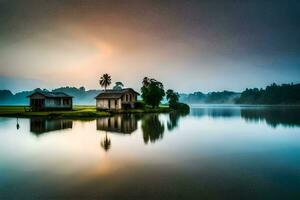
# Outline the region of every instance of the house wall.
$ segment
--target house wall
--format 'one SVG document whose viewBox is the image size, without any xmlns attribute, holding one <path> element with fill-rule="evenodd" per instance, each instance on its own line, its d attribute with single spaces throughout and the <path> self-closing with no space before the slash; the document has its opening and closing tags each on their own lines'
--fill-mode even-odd
<svg viewBox="0 0 300 200">
<path fill-rule="evenodd" d="M 96 102 L 96 107 L 97 109 L 121 109 L 121 99 L 97 99 Z M 117 103 L 115 106 L 115 101 L 117 101 Z M 110 108 L 109 107 L 109 100 L 110 102 Z"/>
<path fill-rule="evenodd" d="M 45 96 L 38 93 L 31 95 L 30 98 L 30 106 L 32 106 L 34 110 L 52 109 L 61 109 L 68 110 L 72 109 L 73 101 L 72 103 L 72 98 L 51 98 L 45 97 Z M 44 104 L 42 106 L 32 105 L 32 100 L 38 101 L 39 100 L 44 100 Z M 69 100 L 69 104 L 64 105 L 64 99 L 68 99 Z"/>
<path fill-rule="evenodd" d="M 137 95 L 135 93 L 131 92 L 129 92 L 125 93 L 122 97 L 122 103 L 129 103 L 129 102 L 133 103 L 137 101 Z"/>
<path fill-rule="evenodd" d="M 107 99 L 96 99 L 96 108 L 99 109 L 108 109 L 108 103 Z"/>
<path fill-rule="evenodd" d="M 117 99 L 96 99 L 96 108 L 100 110 L 103 109 L 122 109 L 122 103 L 131 103 L 132 109 L 133 107 L 133 103 L 137 101 L 137 97 L 136 93 L 132 92 L 126 92 L 121 98 Z M 115 100 L 117 100 L 117 105 L 115 105 Z M 109 105 L 109 100 L 110 102 L 110 108 Z"/>
<path fill-rule="evenodd" d="M 71 102 L 69 105 L 64 105 L 63 102 L 63 98 L 48 98 L 46 99 L 45 100 L 45 107 L 50 108 L 68 108 L 72 107 L 72 99 L 70 100 Z"/>
</svg>

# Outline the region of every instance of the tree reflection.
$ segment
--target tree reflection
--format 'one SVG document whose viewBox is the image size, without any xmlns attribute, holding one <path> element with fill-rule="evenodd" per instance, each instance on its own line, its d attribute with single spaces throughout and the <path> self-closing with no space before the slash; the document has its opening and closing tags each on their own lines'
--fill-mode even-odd
<svg viewBox="0 0 300 200">
<path fill-rule="evenodd" d="M 141 126 L 143 134 L 144 143 L 147 144 L 148 144 L 149 140 L 152 144 L 153 143 L 157 140 L 162 138 L 163 137 L 164 129 L 164 125 L 159 119 L 158 115 L 156 114 L 147 114 L 149 115 L 145 115 L 142 119 L 142 124 Z"/>
<path fill-rule="evenodd" d="M 244 119 L 248 122 L 255 122 L 264 121 L 270 126 L 275 128 L 279 125 L 292 127 L 296 126 L 300 126 L 300 106 L 249 106 L 241 107 L 237 106 L 227 107 L 222 106 L 220 107 L 213 107 L 195 108 L 191 109 L 191 115 L 198 117 L 204 117 L 206 116 L 214 118 L 227 118 L 240 117 Z M 170 123 L 174 123 L 176 128 L 176 116 L 170 116 Z M 171 128 L 173 126 L 167 125 Z"/>
<path fill-rule="evenodd" d="M 17 123 L 16 125 L 17 131 L 20 127 L 18 119 L 18 116 L 17 118 Z"/>
<path fill-rule="evenodd" d="M 209 107 L 197 108 L 193 108 L 191 111 L 191 115 L 197 117 L 203 117 L 207 116 L 213 118 L 225 118 L 240 117 L 240 108 L 238 107 L 224 107 L 220 106 L 222 107 Z"/>
<path fill-rule="evenodd" d="M 107 133 L 105 133 L 105 137 L 101 140 L 100 144 L 103 149 L 107 152 L 111 147 L 111 141 L 109 137 L 108 139 Z"/>
<path fill-rule="evenodd" d="M 178 123 L 180 118 L 185 116 L 189 114 L 189 111 L 176 111 L 169 113 L 169 121 L 167 123 L 167 127 L 169 131 L 171 131 L 175 128 L 178 127 Z"/>
<path fill-rule="evenodd" d="M 270 108 L 250 109 L 245 109 L 241 110 L 241 117 L 248 121 L 258 122 L 264 120 L 269 125 L 275 128 L 279 125 L 288 126 L 292 127 L 295 126 L 300 126 L 300 110 L 299 108 L 289 107 L 279 107 L 277 108 Z"/>
</svg>

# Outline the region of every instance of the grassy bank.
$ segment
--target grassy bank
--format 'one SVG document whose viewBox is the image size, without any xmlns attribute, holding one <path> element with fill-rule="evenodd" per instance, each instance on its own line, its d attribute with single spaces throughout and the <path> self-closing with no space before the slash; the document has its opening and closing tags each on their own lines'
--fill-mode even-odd
<svg viewBox="0 0 300 200">
<path fill-rule="evenodd" d="M 167 106 L 163 106 L 161 105 L 160 107 L 156 108 L 152 108 L 147 106 L 143 109 L 135 109 L 125 110 L 121 110 L 111 111 L 112 114 L 116 114 L 129 113 L 167 113 L 171 111 L 169 107 Z"/>
<path fill-rule="evenodd" d="M 26 112 L 25 109 L 27 107 L 21 106 L 0 106 L 0 116 L 13 117 L 32 117 L 36 116 L 51 117 L 71 118 L 90 117 L 97 117 L 108 116 L 111 114 L 107 112 L 97 112 L 95 107 L 93 106 L 74 106 L 73 110 L 71 111 L 53 111 L 33 112 Z"/>
<path fill-rule="evenodd" d="M 147 107 L 144 109 L 139 109 L 125 110 L 108 112 L 100 111 L 96 111 L 96 107 L 94 106 L 74 106 L 72 111 L 56 111 L 34 112 L 26 112 L 25 110 L 26 106 L 0 106 L 0 116 L 5 117 L 32 117 L 36 116 L 47 117 L 70 118 L 94 118 L 99 117 L 110 116 L 114 114 L 133 113 L 165 113 L 170 111 L 169 107 L 163 106 L 157 108 L 151 109 L 153 108 Z"/>
</svg>

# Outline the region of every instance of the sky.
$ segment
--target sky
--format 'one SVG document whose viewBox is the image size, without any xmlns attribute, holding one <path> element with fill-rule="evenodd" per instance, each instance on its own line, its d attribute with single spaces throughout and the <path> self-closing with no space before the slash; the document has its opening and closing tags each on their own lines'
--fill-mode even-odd
<svg viewBox="0 0 300 200">
<path fill-rule="evenodd" d="M 99 89 L 99 79 L 102 74 L 109 73 L 112 77 L 112 82 L 121 81 L 126 86 L 139 90 L 143 76 L 151 77 L 163 82 L 166 89 L 171 88 L 179 92 L 210 91 L 219 91 L 226 90 L 241 91 L 248 87 L 263 87 L 272 83 L 300 83 L 300 1 L 294 0 L 274 0 L 270 1 L 252 0 L 231 0 L 225 1 L 209 0 L 205 1 L 197 0 L 147 0 L 42 0 L 0 0 L 0 89 L 9 89 L 15 92 L 40 87 L 49 89 L 64 86 L 84 86 L 88 89 Z"/>
</svg>

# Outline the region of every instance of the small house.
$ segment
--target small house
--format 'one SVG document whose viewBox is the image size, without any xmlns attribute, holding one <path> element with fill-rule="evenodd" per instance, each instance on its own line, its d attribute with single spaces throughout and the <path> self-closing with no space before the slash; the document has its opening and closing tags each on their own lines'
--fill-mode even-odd
<svg viewBox="0 0 300 200">
<path fill-rule="evenodd" d="M 127 109 L 131 109 L 135 107 L 135 102 L 137 101 L 137 97 L 139 93 L 130 88 L 125 88 L 127 89 L 115 90 L 110 90 L 102 91 L 99 95 L 95 97 L 96 99 L 96 106 L 97 110 L 114 110 Z"/>
<path fill-rule="evenodd" d="M 30 106 L 32 111 L 38 111 L 57 110 L 72 110 L 72 106 L 73 104 L 72 99 L 73 97 L 66 94 L 62 92 L 51 92 L 37 91 L 31 94 L 32 95 L 27 96 L 30 100 Z"/>
</svg>

